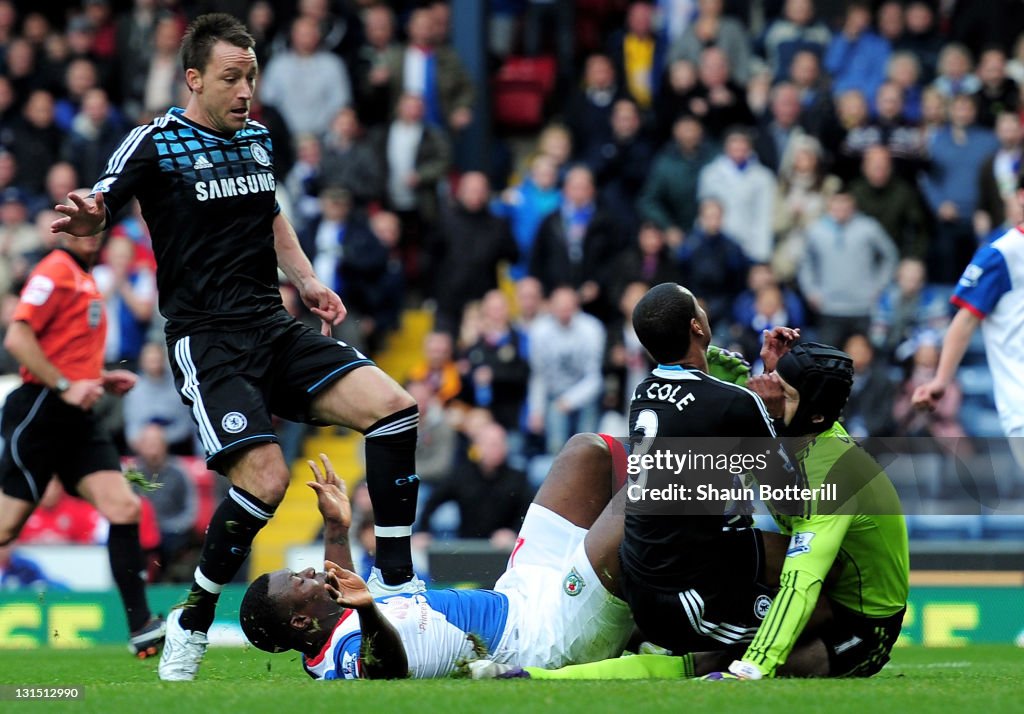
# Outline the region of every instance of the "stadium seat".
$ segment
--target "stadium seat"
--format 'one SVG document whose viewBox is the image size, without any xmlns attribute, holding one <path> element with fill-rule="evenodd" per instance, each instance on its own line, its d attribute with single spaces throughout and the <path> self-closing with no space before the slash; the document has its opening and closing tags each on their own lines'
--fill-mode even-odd
<svg viewBox="0 0 1024 714">
<path fill-rule="evenodd" d="M 545 103 L 554 90 L 557 74 L 557 66 L 553 56 L 541 57 L 510 57 L 498 72 L 493 82 L 494 117 L 496 122 L 510 129 L 538 129 L 545 121 Z"/>
<path fill-rule="evenodd" d="M 501 67 L 497 76 L 498 80 L 516 81 L 526 83 L 536 83 L 547 97 L 554 91 L 557 77 L 557 68 L 555 56 L 539 56 L 537 57 L 509 57 Z"/>
<path fill-rule="evenodd" d="M 983 531 L 981 515 L 968 515 L 939 514 L 935 515 L 910 515 L 906 516 L 909 538 L 927 540 L 975 540 L 981 538 Z"/>
<path fill-rule="evenodd" d="M 996 513 L 982 516 L 983 538 L 990 539 L 1024 541 L 1024 513 Z"/>
<path fill-rule="evenodd" d="M 543 124 L 545 96 L 539 84 L 534 82 L 505 81 L 497 80 L 493 88 L 494 116 L 496 123 L 510 129 L 537 129 Z"/>
</svg>

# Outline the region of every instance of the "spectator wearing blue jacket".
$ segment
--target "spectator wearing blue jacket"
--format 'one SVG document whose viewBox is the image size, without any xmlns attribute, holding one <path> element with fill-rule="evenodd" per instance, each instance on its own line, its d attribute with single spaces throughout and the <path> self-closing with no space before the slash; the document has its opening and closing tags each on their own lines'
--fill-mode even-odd
<svg viewBox="0 0 1024 714">
<path fill-rule="evenodd" d="M 871 29 L 871 10 L 867 0 L 855 0 L 848 5 L 844 24 L 841 32 L 833 36 L 825 56 L 824 66 L 833 79 L 833 91 L 836 96 L 850 89 L 857 89 L 869 97 L 873 97 L 885 79 L 887 64 L 891 49 L 889 42 Z"/>
<path fill-rule="evenodd" d="M 505 218 L 509 223 L 519 251 L 519 260 L 509 268 L 511 276 L 516 281 L 528 274 L 530 256 L 537 231 L 544 218 L 558 209 L 561 201 L 561 192 L 558 186 L 558 165 L 552 157 L 541 153 L 532 160 L 529 174 L 519 185 L 511 187 L 502 193 L 500 199 L 492 202 L 491 209 L 495 215 Z"/>
<path fill-rule="evenodd" d="M 937 282 L 952 283 L 956 281 L 977 247 L 972 220 L 979 200 L 979 186 L 977 178 L 986 159 L 1000 147 L 993 132 L 976 125 L 976 107 L 974 98 L 968 95 L 959 95 L 953 100 L 950 112 L 950 123 L 932 136 L 928 146 L 930 165 L 922 177 L 921 186 L 927 203 L 937 220 L 937 232 L 930 248 L 928 271 Z"/>
</svg>

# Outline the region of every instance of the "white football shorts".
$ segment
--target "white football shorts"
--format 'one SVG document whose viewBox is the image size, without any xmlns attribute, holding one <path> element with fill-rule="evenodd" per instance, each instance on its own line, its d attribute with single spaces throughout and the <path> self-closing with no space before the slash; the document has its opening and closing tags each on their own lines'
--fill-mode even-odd
<svg viewBox="0 0 1024 714">
<path fill-rule="evenodd" d="M 531 503 L 505 573 L 498 580 L 494 589 L 506 595 L 509 601 L 509 614 L 501 649 L 512 655 L 507 660 L 516 665 L 554 668 L 620 656 L 633 630 L 633 619 L 627 604 L 606 590 L 587 558 L 584 546 L 586 531 L 550 510 Z"/>
</svg>

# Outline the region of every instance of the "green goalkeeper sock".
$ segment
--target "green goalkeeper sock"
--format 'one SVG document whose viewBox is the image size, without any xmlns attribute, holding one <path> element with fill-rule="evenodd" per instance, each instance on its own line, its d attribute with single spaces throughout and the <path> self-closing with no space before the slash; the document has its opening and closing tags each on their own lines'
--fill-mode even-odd
<svg viewBox="0 0 1024 714">
<path fill-rule="evenodd" d="M 669 679 L 692 678 L 694 674 L 694 658 L 692 654 L 681 656 L 655 655 L 635 655 L 576 665 L 571 665 L 555 670 L 547 670 L 535 667 L 525 667 L 524 670 L 530 674 L 531 679 L 571 679 L 590 680 Z"/>
</svg>

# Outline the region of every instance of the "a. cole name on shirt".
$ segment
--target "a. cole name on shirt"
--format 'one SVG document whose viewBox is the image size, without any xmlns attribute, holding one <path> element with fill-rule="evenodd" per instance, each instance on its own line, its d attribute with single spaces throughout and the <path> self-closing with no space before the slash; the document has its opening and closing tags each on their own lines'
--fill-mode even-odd
<svg viewBox="0 0 1024 714">
<path fill-rule="evenodd" d="M 276 183 L 273 174 L 268 172 L 262 172 L 238 177 L 216 179 L 211 181 L 199 181 L 195 183 L 196 199 L 202 202 L 219 198 L 242 196 L 262 192 L 273 192 L 276 188 Z"/>
<path fill-rule="evenodd" d="M 646 390 L 640 385 L 634 394 L 633 399 L 638 400 L 643 399 L 661 401 L 673 404 L 680 412 L 687 405 L 696 401 L 693 393 L 688 391 L 685 395 L 680 395 L 684 385 L 677 384 L 653 382 L 648 384 Z"/>
</svg>

